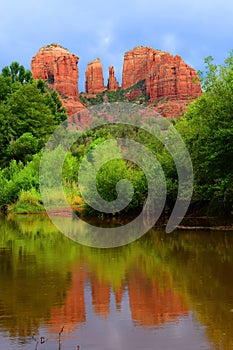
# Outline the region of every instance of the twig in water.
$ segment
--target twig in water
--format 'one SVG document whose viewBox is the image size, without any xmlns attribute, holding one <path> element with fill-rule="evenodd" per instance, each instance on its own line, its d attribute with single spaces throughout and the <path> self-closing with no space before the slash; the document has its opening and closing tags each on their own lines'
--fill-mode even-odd
<svg viewBox="0 0 233 350">
<path fill-rule="evenodd" d="M 63 326 L 60 331 L 59 333 L 59 337 L 60 337 L 64 329 L 64 326 Z"/>
<path fill-rule="evenodd" d="M 58 350 L 61 350 L 61 335 L 64 329 L 64 326 L 63 326 L 60 331 L 59 333 L 58 346 Z"/>
</svg>

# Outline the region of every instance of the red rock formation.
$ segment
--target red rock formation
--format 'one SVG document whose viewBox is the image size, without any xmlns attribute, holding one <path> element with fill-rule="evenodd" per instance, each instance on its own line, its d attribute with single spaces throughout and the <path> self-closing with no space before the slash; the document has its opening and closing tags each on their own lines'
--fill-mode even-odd
<svg viewBox="0 0 233 350">
<path fill-rule="evenodd" d="M 36 55 L 32 59 L 31 65 L 33 78 L 37 79 L 41 78 L 46 81 L 50 87 L 67 96 L 72 97 L 78 97 L 78 69 L 77 65 L 79 58 L 75 55 L 70 53 L 68 50 L 57 44 L 52 44 L 47 46 L 42 47 Z"/>
<path fill-rule="evenodd" d="M 193 68 L 189 66 L 184 62 L 180 56 L 172 56 L 168 53 L 165 53 L 158 55 L 156 53 L 152 56 L 154 60 L 149 64 L 150 68 L 148 76 L 146 78 L 146 90 L 150 97 L 150 101 L 153 102 L 165 97 L 170 99 L 179 100 L 187 100 L 195 98 L 201 95 L 201 88 L 197 73 Z"/>
<path fill-rule="evenodd" d="M 105 89 L 104 83 L 103 72 L 102 66 L 99 57 L 92 62 L 89 62 L 87 66 L 86 73 L 86 78 L 85 87 L 86 93 L 96 93 L 103 92 Z"/>
<path fill-rule="evenodd" d="M 134 49 L 125 53 L 124 56 L 123 72 L 122 77 L 122 89 L 124 90 L 128 88 L 145 79 L 146 79 L 147 74 L 148 70 L 148 62 L 149 54 L 152 49 L 148 47 L 135 47 Z"/>
<path fill-rule="evenodd" d="M 113 92 L 118 90 L 119 88 L 119 84 L 116 79 L 114 71 L 114 67 L 112 66 L 109 67 L 109 72 L 108 85 L 107 87 L 109 91 L 113 91 Z"/>
<path fill-rule="evenodd" d="M 79 98 L 70 97 L 66 98 L 63 98 L 60 94 L 60 97 L 63 103 L 63 105 L 66 109 L 68 116 L 71 116 L 76 113 L 84 109 L 85 109 L 85 107 L 79 100 Z"/>
<path fill-rule="evenodd" d="M 138 86 L 127 94 L 128 99 L 130 100 L 140 95 L 140 89 L 142 94 L 144 88 L 151 104 L 152 103 L 160 104 L 160 108 L 155 109 L 166 116 L 177 116 L 182 114 L 190 100 L 191 100 L 201 95 L 201 86 L 196 71 L 185 63 L 180 56 L 173 56 L 168 53 L 153 49 L 149 47 L 137 47 L 132 50 L 125 53 L 122 80 L 122 89 L 124 90 L 133 86 L 141 82 L 140 88 Z M 183 101 L 176 104 L 167 102 L 172 100 L 175 101 Z M 165 109 L 161 107 L 167 101 Z"/>
<path fill-rule="evenodd" d="M 175 118 L 182 115 L 185 111 L 187 107 L 188 103 L 190 103 L 190 100 L 175 100 L 167 99 L 169 100 L 163 99 L 154 104 L 150 106 L 153 110 L 157 112 L 161 115 L 165 117 L 171 118 Z"/>
<path fill-rule="evenodd" d="M 176 117 L 182 115 L 185 110 L 188 103 L 201 94 L 201 88 L 196 71 L 185 63 L 180 56 L 173 56 L 168 53 L 148 47 L 137 47 L 132 50 L 125 53 L 122 80 L 122 89 L 127 91 L 124 93 L 128 101 L 135 100 L 137 104 L 145 102 L 145 96 L 148 97 L 147 104 L 158 112 L 167 117 Z M 41 78 L 45 80 L 50 87 L 58 91 L 69 116 L 71 116 L 85 107 L 80 103 L 78 95 L 78 57 L 72 54 L 66 49 L 57 44 L 52 44 L 41 48 L 32 61 L 32 70 L 33 78 Z M 99 57 L 95 61 L 88 63 L 86 74 L 86 81 L 85 85 L 86 93 L 85 98 L 96 98 L 97 94 L 105 90 L 102 66 Z M 109 71 L 108 85 L 107 87 L 109 91 L 117 91 L 119 86 L 114 73 L 114 67 L 110 66 Z"/>
<path fill-rule="evenodd" d="M 33 78 L 37 79 L 41 78 L 46 81 L 49 87 L 58 91 L 65 107 L 66 107 L 68 115 L 78 111 L 85 107 L 79 102 L 78 95 L 78 69 L 77 65 L 79 58 L 75 55 L 70 53 L 68 50 L 57 44 L 53 44 L 42 47 L 36 55 L 32 59 L 31 65 Z"/>
</svg>

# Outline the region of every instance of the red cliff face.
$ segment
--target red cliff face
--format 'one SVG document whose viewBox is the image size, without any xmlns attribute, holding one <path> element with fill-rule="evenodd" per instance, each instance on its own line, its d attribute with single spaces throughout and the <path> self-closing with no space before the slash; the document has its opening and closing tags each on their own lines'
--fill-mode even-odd
<svg viewBox="0 0 233 350">
<path fill-rule="evenodd" d="M 148 75 L 146 79 L 146 88 L 152 102 L 164 97 L 177 100 L 181 100 L 192 99 L 198 97 L 201 93 L 201 89 L 198 77 L 196 71 L 185 63 L 180 56 L 172 56 L 168 53 L 165 53 L 158 55 L 156 53 L 151 56 L 152 60 L 150 63 L 150 70 Z"/>
<path fill-rule="evenodd" d="M 53 44 L 46 46 L 42 47 L 36 55 L 32 59 L 31 65 L 33 78 L 37 79 L 41 78 L 47 82 L 50 87 L 67 96 L 72 97 L 70 96 L 77 97 L 78 95 L 78 69 L 77 64 L 79 59 L 77 55 L 72 54 L 66 49 L 57 44 Z"/>
<path fill-rule="evenodd" d="M 122 90 L 126 89 L 140 82 L 145 81 L 145 85 L 141 85 L 146 89 L 146 94 L 149 98 L 150 104 L 155 104 L 154 108 L 164 116 L 177 116 L 182 114 L 190 100 L 191 100 L 201 95 L 201 86 L 196 71 L 184 62 L 180 56 L 173 56 L 168 53 L 153 49 L 149 47 L 137 47 L 132 50 L 125 53 L 122 80 Z M 133 99 L 135 94 L 132 89 Z M 135 91 L 139 88 L 135 87 Z"/>
<path fill-rule="evenodd" d="M 68 50 L 57 44 L 53 44 L 42 47 L 36 55 L 32 59 L 31 65 L 33 78 L 37 79 L 41 78 L 46 81 L 49 87 L 58 91 L 65 107 L 69 115 L 83 108 L 83 105 L 79 102 L 78 97 L 78 69 L 77 65 L 79 58 L 75 55 L 70 53 Z"/>
<path fill-rule="evenodd" d="M 147 74 L 149 70 L 148 67 L 148 60 L 150 53 L 152 49 L 148 47 L 135 47 L 133 50 L 129 51 L 124 54 L 124 60 L 122 78 L 122 89 L 124 90 L 132 86 L 141 81 L 146 79 Z"/>
<path fill-rule="evenodd" d="M 109 72 L 108 85 L 107 87 L 109 91 L 115 92 L 116 91 L 119 89 L 119 84 L 116 79 L 114 69 L 114 67 L 112 66 L 109 67 Z"/>
<path fill-rule="evenodd" d="M 103 72 L 102 66 L 99 58 L 98 58 L 92 62 L 89 62 L 87 66 L 86 73 L 86 78 L 85 87 L 86 93 L 96 93 L 103 92 L 105 89 L 104 83 Z"/>
</svg>

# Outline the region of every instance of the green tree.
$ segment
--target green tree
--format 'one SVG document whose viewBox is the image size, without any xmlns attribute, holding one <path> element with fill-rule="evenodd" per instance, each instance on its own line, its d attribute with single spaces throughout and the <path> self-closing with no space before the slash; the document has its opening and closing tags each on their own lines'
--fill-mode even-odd
<svg viewBox="0 0 233 350">
<path fill-rule="evenodd" d="M 31 71 L 24 68 L 25 67 L 19 64 L 20 63 L 13 61 L 10 66 L 6 66 L 2 69 L 2 73 L 3 77 L 7 77 L 11 78 L 12 83 L 17 82 L 17 81 L 23 84 L 23 83 L 27 83 L 32 81 L 32 75 Z"/>
<path fill-rule="evenodd" d="M 30 159 L 32 155 L 43 147 L 46 141 L 57 125 L 66 120 L 67 116 L 64 108 L 60 100 L 56 91 L 49 90 L 43 80 L 33 80 L 27 70 L 17 62 L 13 62 L 9 67 L 4 67 L 0 76 L 0 167 L 7 166 L 12 158 L 25 162 Z M 30 133 L 30 138 L 28 134 L 25 137 L 25 133 Z"/>
<path fill-rule="evenodd" d="M 31 132 L 28 132 L 23 134 L 18 138 L 10 143 L 10 151 L 12 155 L 12 158 L 19 161 L 20 160 L 24 163 L 25 163 L 33 158 L 31 157 L 38 152 L 38 139 L 34 136 L 33 136 Z"/>
<path fill-rule="evenodd" d="M 193 163 L 195 179 L 195 194 L 197 198 L 204 199 L 212 202 L 218 202 L 223 209 L 227 212 L 231 211 L 233 200 L 233 191 L 232 187 L 233 179 L 232 167 L 233 161 L 233 54 L 232 52 L 223 65 L 216 66 L 210 58 L 206 60 L 207 65 L 207 69 L 204 75 L 203 86 L 205 87 L 205 91 L 202 96 L 192 103 L 189 107 L 183 118 L 177 123 L 177 127 L 185 140 L 190 152 Z"/>
</svg>

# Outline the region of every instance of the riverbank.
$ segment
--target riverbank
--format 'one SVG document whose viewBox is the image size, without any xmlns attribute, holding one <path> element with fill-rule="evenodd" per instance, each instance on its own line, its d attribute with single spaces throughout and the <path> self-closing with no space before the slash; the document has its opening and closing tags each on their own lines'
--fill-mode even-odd
<svg viewBox="0 0 233 350">
<path fill-rule="evenodd" d="M 57 207 L 52 208 L 48 211 L 43 210 L 39 212 L 30 212 L 30 213 L 10 211 L 6 216 L 28 216 L 28 217 L 37 215 L 41 216 L 62 217 L 72 217 L 76 220 L 78 216 L 85 221 L 95 226 L 104 227 L 115 227 L 125 225 L 133 220 L 138 214 L 137 212 L 124 215 L 109 215 L 100 217 L 95 215 L 87 214 L 89 215 L 83 213 L 83 207 L 79 206 L 75 206 L 71 207 Z M 226 217 L 208 216 L 191 216 L 187 215 L 182 219 L 181 223 L 177 226 L 176 230 L 195 230 L 228 231 L 233 231 L 233 216 Z M 155 224 L 154 227 L 159 228 L 165 228 L 169 219 L 167 215 L 163 214 Z"/>
</svg>

